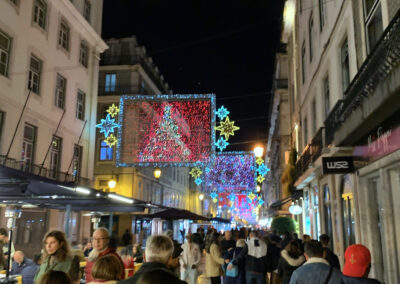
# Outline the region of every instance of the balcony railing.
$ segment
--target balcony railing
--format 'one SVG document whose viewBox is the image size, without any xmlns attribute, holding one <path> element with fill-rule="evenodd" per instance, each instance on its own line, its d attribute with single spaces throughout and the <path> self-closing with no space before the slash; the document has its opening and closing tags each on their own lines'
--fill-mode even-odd
<svg viewBox="0 0 400 284">
<path fill-rule="evenodd" d="M 55 181 L 64 183 L 65 182 L 73 182 L 82 186 L 91 186 L 91 182 L 90 179 L 77 176 L 65 172 L 55 171 L 44 167 L 40 165 L 33 164 L 11 158 L 7 158 L 3 155 L 0 155 L 0 165 L 29 174 L 40 177 L 50 179 Z"/>
<path fill-rule="evenodd" d="M 338 101 L 330 113 L 325 122 L 327 129 L 327 144 L 331 143 L 334 138 L 334 134 L 352 113 L 356 109 L 360 106 L 367 97 L 374 92 L 380 82 L 384 80 L 400 62 L 400 9 L 389 25 L 385 30 L 380 39 L 363 64 L 355 77 L 345 92 L 344 99 Z"/>
<path fill-rule="evenodd" d="M 103 54 L 101 57 L 100 66 L 119 65 L 133 65 L 140 64 L 146 73 L 161 92 L 166 93 L 169 91 L 162 79 L 156 70 L 155 65 L 148 60 L 143 56 L 135 55 L 137 54 L 121 55 L 114 56 Z"/>
<path fill-rule="evenodd" d="M 321 127 L 316 133 L 311 142 L 311 144 L 308 144 L 297 161 L 295 167 L 295 180 L 296 180 L 307 171 L 317 159 L 321 156 L 322 150 L 325 146 L 326 135 L 325 128 Z"/>
</svg>

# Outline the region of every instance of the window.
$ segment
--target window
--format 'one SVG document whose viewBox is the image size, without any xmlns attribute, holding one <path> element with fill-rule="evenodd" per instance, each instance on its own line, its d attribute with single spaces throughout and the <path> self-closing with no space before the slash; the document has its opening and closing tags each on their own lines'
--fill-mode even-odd
<svg viewBox="0 0 400 284">
<path fill-rule="evenodd" d="M 77 95 L 76 115 L 76 119 L 77 118 L 81 120 L 84 120 L 85 118 L 85 100 L 86 94 L 80 90 L 78 90 Z"/>
<path fill-rule="evenodd" d="M 366 34 L 367 48 L 367 53 L 371 52 L 371 51 L 378 41 L 383 32 L 382 13 L 381 5 L 380 0 L 364 0 L 364 14 Z"/>
<path fill-rule="evenodd" d="M 75 181 L 80 177 L 81 166 L 82 154 L 82 147 L 78 145 L 74 145 L 73 155 L 72 168 L 72 176 Z"/>
<path fill-rule="evenodd" d="M 86 0 L 85 0 L 84 5 L 84 11 L 83 15 L 86 20 L 90 23 L 91 9 L 91 5 L 90 1 Z"/>
<path fill-rule="evenodd" d="M 308 122 L 307 117 L 305 117 L 303 122 L 304 136 L 304 146 L 305 148 L 308 143 Z"/>
<path fill-rule="evenodd" d="M 70 30 L 68 25 L 65 21 L 61 21 L 60 26 L 58 43 L 62 48 L 68 51 L 69 49 L 69 44 Z"/>
<path fill-rule="evenodd" d="M 313 15 L 311 14 L 309 21 L 309 48 L 310 62 L 312 61 L 313 57 L 313 39 L 312 35 L 313 31 Z"/>
<path fill-rule="evenodd" d="M 355 243 L 355 225 L 354 212 L 353 214 L 354 208 L 354 204 L 352 191 L 353 185 L 351 180 L 350 175 L 347 174 L 342 177 L 341 189 L 342 197 L 341 202 L 342 200 L 342 210 L 343 226 L 344 226 L 343 230 L 345 247 L 347 247 Z"/>
<path fill-rule="evenodd" d="M 106 74 L 105 77 L 105 91 L 107 92 L 111 92 L 115 91 L 116 79 L 116 74 Z"/>
<path fill-rule="evenodd" d="M 319 7 L 320 23 L 320 30 L 322 31 L 323 28 L 325 24 L 325 1 L 327 0 L 319 0 Z"/>
<path fill-rule="evenodd" d="M 344 94 L 349 85 L 350 81 L 349 62 L 348 48 L 348 44 L 347 39 L 346 39 L 341 47 L 341 55 L 342 83 L 342 89 Z"/>
<path fill-rule="evenodd" d="M 324 187 L 324 208 L 325 232 L 330 238 L 331 242 L 329 242 L 329 245 L 332 250 L 333 236 L 332 226 L 331 215 L 332 215 L 331 210 L 331 201 L 329 188 L 328 184 L 325 184 Z"/>
<path fill-rule="evenodd" d="M 1 111 L 0 112 L 0 142 L 1 140 L 2 134 L 5 118 L 5 113 Z"/>
<path fill-rule="evenodd" d="M 35 0 L 34 5 L 34 17 L 33 15 L 34 21 L 35 23 L 44 30 L 46 25 L 46 23 L 47 5 L 45 1 L 41 0 Z"/>
<path fill-rule="evenodd" d="M 55 105 L 60 108 L 63 109 L 64 109 L 65 104 L 66 88 L 66 79 L 60 75 L 58 73 L 57 75 L 56 83 L 55 96 Z"/>
<path fill-rule="evenodd" d="M 50 165 L 48 174 L 50 178 L 52 178 L 57 179 L 60 165 L 60 161 L 62 145 L 62 141 L 61 137 L 53 136 L 53 138 L 50 150 Z"/>
<path fill-rule="evenodd" d="M 36 141 L 36 135 L 37 131 L 36 127 L 33 126 L 29 124 L 25 124 L 24 131 L 23 142 L 21 156 L 21 170 L 30 172 L 33 164 L 34 158 L 34 152 Z"/>
<path fill-rule="evenodd" d="M 81 41 L 80 46 L 79 61 L 83 66 L 87 68 L 88 66 L 88 45 L 83 41 Z"/>
<path fill-rule="evenodd" d="M 31 89 L 34 93 L 39 94 L 40 86 L 40 79 L 42 63 L 39 59 L 38 60 L 35 56 L 31 55 L 30 64 L 29 76 L 28 85 L 28 89 Z"/>
<path fill-rule="evenodd" d="M 105 143 L 102 139 L 100 143 L 99 160 L 102 161 L 112 161 L 113 159 L 113 147 L 109 147 L 106 142 Z"/>
<path fill-rule="evenodd" d="M 302 77 L 302 82 L 304 85 L 305 79 L 305 55 L 306 53 L 305 42 L 303 42 L 302 47 L 302 55 L 301 59 L 302 67 L 301 65 Z"/>
<path fill-rule="evenodd" d="M 317 129 L 317 113 L 316 104 L 316 100 L 314 99 L 312 103 L 312 128 L 313 134 L 315 134 Z"/>
<path fill-rule="evenodd" d="M 323 87 L 324 101 L 325 119 L 328 117 L 330 110 L 330 99 L 329 82 L 329 77 L 326 77 L 324 81 L 323 82 Z"/>
<path fill-rule="evenodd" d="M 302 12 L 302 8 L 303 4 L 302 6 L 303 2 L 302 4 L 303 0 L 299 0 L 299 9 L 301 14 Z"/>
<path fill-rule="evenodd" d="M 7 76 L 8 72 L 8 65 L 11 48 L 11 38 L 1 31 L 0 32 L 0 75 Z"/>
</svg>

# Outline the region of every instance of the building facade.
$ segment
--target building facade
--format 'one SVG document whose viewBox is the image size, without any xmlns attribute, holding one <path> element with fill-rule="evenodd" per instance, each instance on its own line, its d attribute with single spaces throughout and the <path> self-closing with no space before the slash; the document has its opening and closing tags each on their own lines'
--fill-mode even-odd
<svg viewBox="0 0 400 284">
<path fill-rule="evenodd" d="M 371 250 L 372 258 L 371 276 L 387 283 L 398 283 L 400 272 L 399 220 L 394 217 L 400 205 L 397 196 L 400 190 L 399 173 L 400 151 L 399 128 L 400 100 L 399 69 L 400 1 L 393 0 L 319 1 L 304 0 L 300 1 L 287 1 L 286 6 L 285 25 L 282 38 L 287 41 L 290 66 L 289 79 L 294 85 L 288 95 L 291 106 L 292 144 L 299 152 L 295 170 L 295 187 L 303 191 L 302 205 L 303 209 L 301 232 L 309 234 L 316 239 L 323 232 L 331 236 L 333 248 L 343 263 L 344 251 L 350 245 L 356 243 L 364 244 Z"/>
<path fill-rule="evenodd" d="M 0 147 L 2 165 L 30 174 L 44 177 L 59 182 L 71 181 L 82 185 L 91 186 L 93 175 L 96 113 L 99 64 L 100 55 L 107 47 L 101 37 L 102 1 L 78 0 L 72 1 L 62 0 L 36 0 L 24 1 L 1 0 L 0 5 Z M 63 228 L 63 222 L 52 222 L 64 214 L 55 210 L 29 209 L 30 217 L 25 216 L 25 223 L 21 221 L 21 230 L 32 231 L 30 221 L 37 221 L 38 237 L 17 239 L 16 247 L 29 250 L 30 243 L 24 242 L 29 239 L 41 245 L 41 237 L 47 229 L 54 227 Z M 77 241 L 83 235 L 79 230 L 70 233 L 70 241 Z M 81 214 L 73 213 L 73 222 L 81 222 Z"/>
</svg>

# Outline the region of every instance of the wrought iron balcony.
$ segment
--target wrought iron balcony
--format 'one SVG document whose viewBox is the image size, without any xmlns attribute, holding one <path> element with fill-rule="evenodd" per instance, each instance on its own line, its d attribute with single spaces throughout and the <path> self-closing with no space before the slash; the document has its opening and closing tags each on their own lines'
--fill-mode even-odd
<svg viewBox="0 0 400 284">
<path fill-rule="evenodd" d="M 321 156 L 322 150 L 326 145 L 325 142 L 326 136 L 325 128 L 321 127 L 316 133 L 311 142 L 311 144 L 308 144 L 303 151 L 300 157 L 297 161 L 295 167 L 295 180 L 296 180 L 307 171 L 317 159 Z"/>
<path fill-rule="evenodd" d="M 101 66 L 120 65 L 133 65 L 140 64 L 146 73 L 161 92 L 166 93 L 169 91 L 162 79 L 156 70 L 155 65 L 151 62 L 146 57 L 134 54 L 122 55 L 124 54 L 114 56 L 105 54 L 102 54 L 100 64 Z"/>
<path fill-rule="evenodd" d="M 379 83 L 386 79 L 393 69 L 397 67 L 400 61 L 400 9 L 389 25 L 385 30 L 381 37 L 362 65 L 357 74 L 345 92 L 344 99 L 338 101 L 333 108 L 325 122 L 327 130 L 327 143 L 331 143 L 334 138 L 334 134 L 352 113 L 356 109 L 360 106 L 367 97 L 375 91 Z"/>
</svg>

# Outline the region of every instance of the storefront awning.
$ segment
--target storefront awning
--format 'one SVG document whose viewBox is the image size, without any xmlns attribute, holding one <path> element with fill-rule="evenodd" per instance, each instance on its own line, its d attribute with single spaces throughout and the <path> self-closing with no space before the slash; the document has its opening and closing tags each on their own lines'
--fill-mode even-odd
<svg viewBox="0 0 400 284">
<path fill-rule="evenodd" d="M 151 219 L 156 218 L 158 218 L 166 220 L 177 220 L 181 219 L 196 220 L 204 220 L 208 221 L 210 219 L 209 218 L 199 215 L 187 210 L 174 208 L 170 208 L 156 213 L 143 216 Z"/>
</svg>

